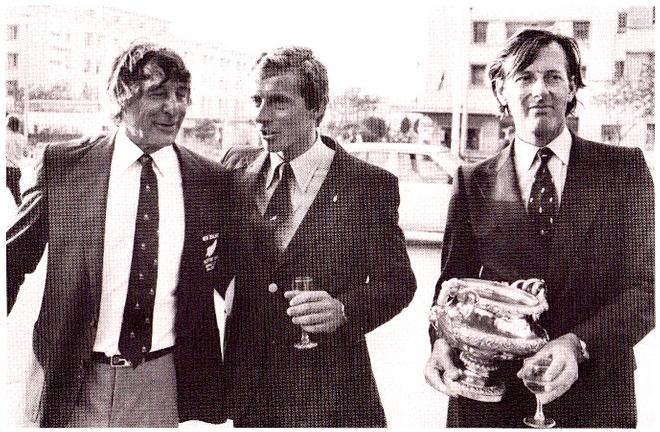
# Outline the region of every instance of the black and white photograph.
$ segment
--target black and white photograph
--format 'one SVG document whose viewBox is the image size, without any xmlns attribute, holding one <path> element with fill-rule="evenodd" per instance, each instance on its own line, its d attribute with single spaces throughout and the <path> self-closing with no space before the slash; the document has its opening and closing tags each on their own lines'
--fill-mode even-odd
<svg viewBox="0 0 660 432">
<path fill-rule="evenodd" d="M 19 1 L 2 6 L 5 26 L 5 185 L 1 204 L 6 237 L 3 259 L 7 306 L 0 366 L 4 371 L 0 420 L 6 428 L 40 427 L 337 428 L 435 429 L 440 428 L 658 428 L 658 389 L 655 272 L 655 2 L 646 1 L 590 2 L 454 1 L 155 1 Z"/>
</svg>

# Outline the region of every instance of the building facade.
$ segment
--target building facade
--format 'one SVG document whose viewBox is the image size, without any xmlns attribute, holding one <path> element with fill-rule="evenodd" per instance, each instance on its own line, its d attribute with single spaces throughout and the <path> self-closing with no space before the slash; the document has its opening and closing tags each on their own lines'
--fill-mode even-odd
<svg viewBox="0 0 660 432">
<path fill-rule="evenodd" d="M 196 144 L 210 121 L 213 126 L 213 138 L 205 141 L 219 145 L 223 142 L 221 137 L 236 137 L 241 140 L 245 134 L 227 133 L 227 128 L 247 129 L 247 103 L 242 103 L 244 88 L 241 78 L 245 75 L 248 62 L 244 54 L 213 43 L 182 39 L 171 34 L 169 21 L 111 7 L 89 7 L 68 5 L 9 6 L 6 10 L 7 50 L 6 85 L 6 111 L 23 119 L 32 142 L 39 141 L 46 136 L 65 138 L 106 130 L 113 126 L 108 114 L 105 88 L 113 59 L 133 41 L 143 39 L 169 46 L 181 54 L 192 73 L 191 89 L 193 100 L 179 139 L 191 145 Z"/>
<path fill-rule="evenodd" d="M 587 139 L 653 150 L 655 118 L 649 113 L 649 100 L 621 102 L 621 95 L 625 94 L 633 99 L 639 93 L 644 99 L 644 93 L 639 87 L 653 88 L 655 8 L 651 6 L 621 7 L 610 5 L 577 5 L 569 10 L 561 11 L 553 6 L 535 5 L 533 9 L 520 10 L 499 3 L 492 6 L 438 8 L 430 14 L 426 61 L 425 90 L 413 111 L 423 114 L 433 121 L 433 142 L 449 147 L 466 159 L 480 159 L 494 153 L 509 141 L 515 132 L 510 118 L 501 118 L 498 105 L 492 93 L 487 74 L 489 64 L 508 38 L 521 28 L 528 27 L 550 28 L 576 39 L 580 48 L 586 87 L 578 92 L 578 105 L 574 116 L 569 117 L 568 127 Z"/>
</svg>

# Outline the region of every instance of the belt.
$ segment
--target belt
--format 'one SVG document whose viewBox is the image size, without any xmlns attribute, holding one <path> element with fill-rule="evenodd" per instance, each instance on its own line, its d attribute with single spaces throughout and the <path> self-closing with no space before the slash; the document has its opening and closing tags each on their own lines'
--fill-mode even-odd
<svg viewBox="0 0 660 432">
<path fill-rule="evenodd" d="M 108 364 L 112 367 L 118 368 L 125 367 L 131 367 L 133 366 L 131 362 L 120 355 L 114 355 L 110 357 L 106 356 L 104 353 L 98 352 L 92 352 L 91 356 L 91 360 L 99 363 Z M 149 352 L 144 358 L 144 362 L 156 359 L 168 354 L 174 351 L 174 347 L 169 347 L 167 348 L 151 352 Z"/>
</svg>

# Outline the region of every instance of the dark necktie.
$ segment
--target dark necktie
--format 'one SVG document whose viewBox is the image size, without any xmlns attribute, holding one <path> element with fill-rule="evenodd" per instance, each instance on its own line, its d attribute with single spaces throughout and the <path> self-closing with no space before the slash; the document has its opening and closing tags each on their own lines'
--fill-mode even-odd
<svg viewBox="0 0 660 432">
<path fill-rule="evenodd" d="M 551 149 L 545 147 L 538 150 L 537 154 L 541 161 L 532 186 L 528 207 L 528 212 L 533 221 L 536 231 L 547 248 L 550 243 L 554 229 L 555 218 L 557 205 L 557 195 L 552 176 L 548 167 L 548 163 L 553 154 Z"/>
<path fill-rule="evenodd" d="M 293 177 L 293 172 L 289 162 L 284 162 L 277 167 L 277 172 L 279 175 L 279 181 L 269 201 L 264 215 L 268 228 L 267 232 L 274 244 L 279 250 L 283 250 L 284 233 L 287 227 L 292 214 L 292 208 L 289 184 Z"/>
<path fill-rule="evenodd" d="M 282 223 L 290 217 L 291 213 L 291 202 L 289 184 L 290 180 L 293 176 L 293 172 L 289 163 L 284 162 L 277 167 L 277 169 L 279 176 L 279 181 L 268 203 L 264 217 L 270 221 L 278 224 Z"/>
<path fill-rule="evenodd" d="M 142 362 L 151 349 L 152 325 L 158 266 L 158 226 L 159 222 L 158 199 L 158 188 L 156 176 L 152 164 L 153 160 L 150 156 L 145 154 L 138 159 L 142 166 L 140 181 L 140 191 L 136 218 L 134 240 L 128 289 L 119 341 L 119 349 L 122 356 L 131 362 L 134 368 Z"/>
</svg>

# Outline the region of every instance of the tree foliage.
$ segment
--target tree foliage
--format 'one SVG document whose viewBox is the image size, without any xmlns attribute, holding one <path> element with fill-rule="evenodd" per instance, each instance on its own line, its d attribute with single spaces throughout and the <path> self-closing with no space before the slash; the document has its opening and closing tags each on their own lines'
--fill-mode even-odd
<svg viewBox="0 0 660 432">
<path fill-rule="evenodd" d="M 627 114 L 626 118 L 628 119 L 620 135 L 619 140 L 623 139 L 630 130 L 641 120 L 649 117 L 653 118 L 655 111 L 655 67 L 654 56 L 650 56 L 649 62 L 643 64 L 640 73 L 637 77 L 629 78 L 624 77 L 606 86 L 603 92 L 596 95 L 595 100 L 609 110 L 623 112 Z"/>
<path fill-rule="evenodd" d="M 365 141 L 378 141 L 387 135 L 389 128 L 385 120 L 379 117 L 371 116 L 364 119 L 362 123 L 366 131 Z"/>
</svg>

